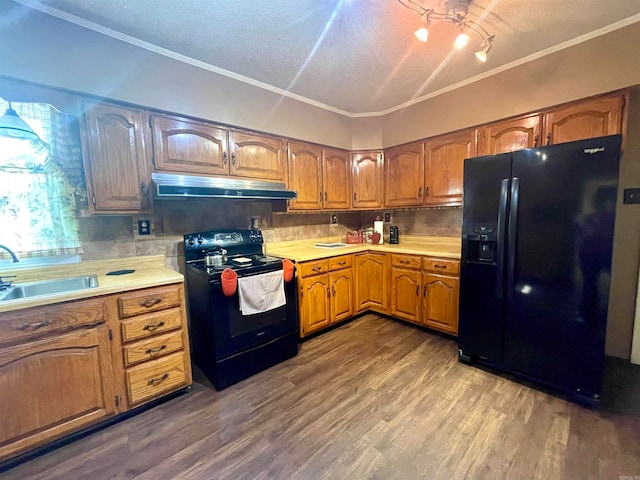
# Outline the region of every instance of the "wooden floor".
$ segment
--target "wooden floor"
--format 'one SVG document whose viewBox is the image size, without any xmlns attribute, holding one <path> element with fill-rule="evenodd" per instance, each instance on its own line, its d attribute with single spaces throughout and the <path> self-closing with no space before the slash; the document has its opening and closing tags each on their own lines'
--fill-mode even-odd
<svg viewBox="0 0 640 480">
<path fill-rule="evenodd" d="M 371 314 L 302 344 L 299 356 L 218 393 L 204 384 L 195 384 L 191 392 L 1 474 L 1 479 L 317 479 L 481 479 L 618 479 L 622 476 L 640 476 L 640 368 L 624 363 L 609 365 L 606 384 L 611 393 L 598 410 L 590 410 L 473 367 L 458 363 L 456 342 L 409 325 Z"/>
</svg>

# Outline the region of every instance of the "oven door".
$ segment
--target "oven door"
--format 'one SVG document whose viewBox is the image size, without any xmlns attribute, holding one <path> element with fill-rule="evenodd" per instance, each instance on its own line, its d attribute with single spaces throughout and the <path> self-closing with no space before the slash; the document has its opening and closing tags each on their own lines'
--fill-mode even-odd
<svg viewBox="0 0 640 480">
<path fill-rule="evenodd" d="M 242 315 L 239 306 L 239 298 L 237 294 L 227 298 L 222 292 L 221 284 L 217 282 L 211 282 L 212 299 L 211 305 L 213 322 L 216 359 L 221 359 L 289 334 L 297 332 L 298 327 L 297 298 L 296 277 L 285 283 L 285 291 L 286 305 L 264 312 L 251 315 Z"/>
</svg>

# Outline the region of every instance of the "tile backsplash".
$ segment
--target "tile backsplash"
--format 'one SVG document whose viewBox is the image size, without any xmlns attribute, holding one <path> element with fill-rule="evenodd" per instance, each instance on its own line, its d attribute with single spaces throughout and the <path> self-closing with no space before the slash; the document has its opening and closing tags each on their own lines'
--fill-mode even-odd
<svg viewBox="0 0 640 480">
<path fill-rule="evenodd" d="M 278 202 L 262 201 L 240 201 L 229 199 L 202 200 L 192 199 L 183 201 L 155 201 L 153 216 L 98 216 L 79 218 L 79 226 L 84 260 L 90 260 L 160 254 L 165 255 L 167 265 L 178 271 L 182 270 L 183 255 L 182 236 L 186 233 L 218 229 L 249 228 L 251 217 L 258 217 L 266 244 L 271 242 L 323 237 L 345 236 L 347 231 L 372 226 L 376 216 L 383 216 L 383 211 L 302 213 L 284 213 L 278 211 Z M 460 236 L 463 211 L 458 206 L 444 208 L 390 210 L 392 216 L 390 224 L 385 224 L 388 236 L 388 225 L 398 225 L 400 234 L 450 236 Z M 151 235 L 139 236 L 137 229 L 138 219 L 151 219 Z M 331 214 L 337 215 L 337 224 L 331 224 Z"/>
</svg>

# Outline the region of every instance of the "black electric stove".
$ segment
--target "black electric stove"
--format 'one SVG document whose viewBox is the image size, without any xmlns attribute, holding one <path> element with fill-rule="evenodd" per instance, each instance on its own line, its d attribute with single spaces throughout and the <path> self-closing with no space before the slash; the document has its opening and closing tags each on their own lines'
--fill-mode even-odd
<svg viewBox="0 0 640 480">
<path fill-rule="evenodd" d="M 298 353 L 298 311 L 296 278 L 284 283 L 286 305 L 251 315 L 244 315 L 240 312 L 238 293 L 228 297 L 223 294 L 220 278 L 224 268 L 232 268 L 240 278 L 284 269 L 282 259 L 263 254 L 264 243 L 262 233 L 258 230 L 214 230 L 184 235 L 186 286 L 189 303 L 189 325 L 193 360 L 214 385 L 219 390 L 294 356 Z M 204 260 L 208 252 L 223 248 L 227 251 L 228 262 L 218 267 L 206 266 Z"/>
</svg>

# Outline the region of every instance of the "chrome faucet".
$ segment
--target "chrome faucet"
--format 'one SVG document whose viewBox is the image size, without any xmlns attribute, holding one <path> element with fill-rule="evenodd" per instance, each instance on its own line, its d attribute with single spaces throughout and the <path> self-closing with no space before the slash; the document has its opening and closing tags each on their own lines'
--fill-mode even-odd
<svg viewBox="0 0 640 480">
<path fill-rule="evenodd" d="M 19 258 L 17 256 L 11 249 L 6 246 L 0 244 L 0 249 L 3 249 L 7 251 L 12 258 L 13 259 L 13 263 L 15 263 L 19 262 Z"/>
</svg>

